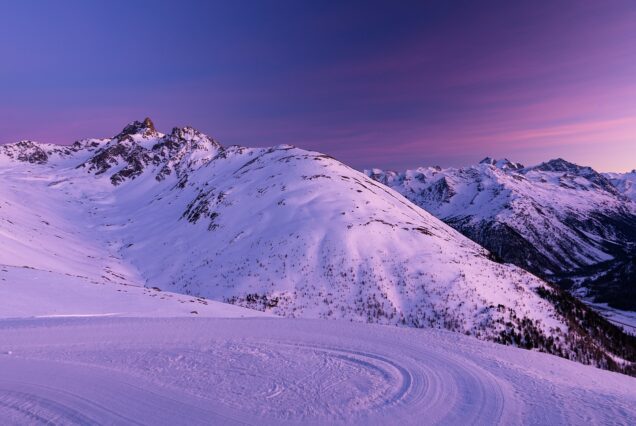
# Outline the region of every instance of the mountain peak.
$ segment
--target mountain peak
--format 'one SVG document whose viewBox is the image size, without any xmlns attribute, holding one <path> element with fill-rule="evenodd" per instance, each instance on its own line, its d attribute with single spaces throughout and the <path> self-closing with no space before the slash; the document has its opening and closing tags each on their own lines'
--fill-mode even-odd
<svg viewBox="0 0 636 426">
<path fill-rule="evenodd" d="M 559 172 L 565 172 L 576 173 L 585 168 L 576 164 L 567 161 L 562 158 L 558 158 L 544 162 L 539 165 L 534 168 L 542 171 Z"/>
<path fill-rule="evenodd" d="M 546 172 L 553 172 L 562 173 L 566 176 L 572 176 L 584 178 L 601 189 L 615 195 L 617 194 L 617 189 L 610 181 L 608 178 L 602 175 L 592 168 L 588 166 L 581 166 L 567 161 L 561 158 L 557 158 L 540 164 L 530 169 Z"/>
<path fill-rule="evenodd" d="M 140 135 L 145 138 L 153 137 L 158 135 L 158 132 L 157 132 L 153 122 L 148 116 L 142 121 L 134 121 L 125 126 L 124 128 L 115 138 L 121 141 L 125 139 L 130 139 L 134 135 Z"/>
<path fill-rule="evenodd" d="M 491 157 L 486 157 L 478 163 L 483 164 L 491 165 L 499 169 L 504 170 L 518 170 L 524 168 L 523 164 L 511 162 L 507 159 L 503 159 L 497 160 Z"/>
<path fill-rule="evenodd" d="M 179 139 L 186 140 L 191 140 L 197 138 L 204 138 L 208 137 L 193 127 L 191 126 L 185 126 L 183 127 L 174 127 L 171 132 L 170 135 Z"/>
</svg>

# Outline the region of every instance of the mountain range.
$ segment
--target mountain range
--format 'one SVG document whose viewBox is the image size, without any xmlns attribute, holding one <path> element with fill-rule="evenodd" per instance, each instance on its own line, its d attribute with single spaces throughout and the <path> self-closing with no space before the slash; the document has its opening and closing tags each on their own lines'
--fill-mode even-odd
<svg viewBox="0 0 636 426">
<path fill-rule="evenodd" d="M 423 167 L 401 173 L 376 169 L 366 171 L 367 175 L 399 192 L 413 202 L 489 250 L 502 260 L 515 264 L 546 280 L 599 302 L 605 302 L 616 308 L 636 310 L 636 206 L 632 184 L 636 174 L 601 174 L 589 167 L 583 167 L 558 158 L 529 168 L 507 160 L 486 159 L 471 167 L 455 168 Z"/>
<path fill-rule="evenodd" d="M 327 155 L 284 145 L 267 148 L 227 147 L 191 127 L 174 128 L 169 134 L 158 132 L 150 119 L 132 122 L 113 138 L 80 140 L 67 147 L 26 141 L 0 146 L 0 265 L 61 274 L 96 284 L 136 285 L 228 302 L 289 317 L 342 319 L 402 326 L 443 328 L 488 340 L 539 350 L 600 367 L 634 374 L 635 341 L 583 304 L 530 272 L 547 277 L 627 256 L 626 242 L 633 241 L 634 206 L 617 188 L 610 178 L 560 160 L 532 168 L 492 161 L 450 175 L 441 169 L 396 174 L 377 171 L 365 175 Z M 511 195 L 527 188 L 541 188 L 547 198 L 555 185 L 567 189 L 569 207 L 566 212 Z M 547 224 L 555 242 L 541 245 L 537 233 L 529 246 L 519 228 L 543 233 L 538 224 Z M 507 257 L 506 239 L 525 251 L 516 258 Z M 496 236 L 494 246 L 476 238 L 479 232 Z M 500 223 L 496 220 L 504 210 L 507 219 L 522 211 L 521 219 Z M 583 191 L 595 195 L 591 201 L 575 197 Z M 463 219 L 449 213 L 465 210 Z"/>
</svg>

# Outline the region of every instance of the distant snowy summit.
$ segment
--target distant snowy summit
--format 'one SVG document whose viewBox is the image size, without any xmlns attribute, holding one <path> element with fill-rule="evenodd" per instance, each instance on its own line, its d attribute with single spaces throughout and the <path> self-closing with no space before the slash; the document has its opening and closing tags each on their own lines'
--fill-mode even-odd
<svg viewBox="0 0 636 426">
<path fill-rule="evenodd" d="M 606 173 L 604 174 L 620 192 L 632 200 L 636 202 L 636 170 L 632 170 L 631 172 L 627 173 Z"/>
<path fill-rule="evenodd" d="M 443 168 L 425 167 L 400 173 L 375 169 L 366 171 L 368 176 L 396 190 L 406 197 L 492 252 L 504 261 L 513 263 L 542 277 L 569 287 L 584 289 L 601 301 L 625 309 L 636 309 L 636 293 L 633 287 L 636 277 L 632 264 L 636 258 L 636 204 L 633 200 L 632 174 L 601 174 L 589 167 L 580 166 L 562 159 L 555 159 L 529 168 L 510 161 L 487 158 L 475 165 L 461 168 Z"/>
<path fill-rule="evenodd" d="M 13 248 L 0 252 L 0 263 L 86 277 L 95 282 L 136 280 L 144 285 L 227 302 L 291 317 L 332 318 L 406 326 L 444 328 L 488 340 L 535 349 L 618 371 L 632 371 L 631 356 L 619 331 L 582 304 L 517 266 L 500 262 L 496 250 L 491 253 L 390 188 L 375 182 L 414 179 L 423 185 L 434 180 L 434 191 L 422 193 L 443 207 L 463 191 L 454 178 L 440 175 L 440 168 L 400 175 L 373 173 L 374 180 L 327 155 L 284 145 L 267 148 L 226 147 L 191 127 L 176 128 L 164 135 L 148 119 L 131 123 L 111 139 L 85 139 L 68 146 L 13 144 L 0 147 L 0 197 L 6 203 L 0 211 L 0 245 Z M 510 173 L 515 183 L 530 180 L 532 175 L 511 171 L 519 165 L 500 163 L 511 172 L 500 170 L 496 161 L 465 172 L 474 176 L 485 170 L 492 175 Z M 481 179 L 483 188 L 491 184 Z"/>
</svg>

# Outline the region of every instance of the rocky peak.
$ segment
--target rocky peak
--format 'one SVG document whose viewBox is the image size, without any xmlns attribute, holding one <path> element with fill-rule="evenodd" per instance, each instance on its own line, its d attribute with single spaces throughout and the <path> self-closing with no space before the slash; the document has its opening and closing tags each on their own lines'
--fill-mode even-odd
<svg viewBox="0 0 636 426">
<path fill-rule="evenodd" d="M 387 171 L 380 169 L 375 168 L 370 170 L 364 170 L 364 173 L 372 179 L 381 183 L 385 185 L 388 185 L 394 181 L 395 179 L 399 177 L 399 174 L 393 171 Z"/>
<path fill-rule="evenodd" d="M 478 163 L 481 164 L 485 164 L 490 165 L 502 170 L 519 170 L 524 168 L 523 164 L 511 162 L 507 159 L 503 159 L 497 160 L 490 157 L 487 157 Z"/>
<path fill-rule="evenodd" d="M 198 167 L 210 161 L 224 149 L 218 142 L 190 126 L 180 128 L 178 127 L 173 128 L 171 133 L 162 138 L 159 142 L 152 147 L 153 154 L 164 160 L 164 165 L 156 176 L 157 180 L 162 180 L 167 176 L 175 172 L 180 179 L 183 173 L 190 169 Z"/>
<path fill-rule="evenodd" d="M 116 185 L 128 180 L 135 179 L 147 170 L 154 172 L 157 180 L 162 180 L 173 173 L 180 178 L 184 174 L 212 160 L 223 149 L 218 142 L 190 126 L 173 128 L 170 134 L 164 134 L 157 132 L 151 120 L 147 117 L 143 122 L 135 121 L 127 125 L 119 135 L 96 151 L 95 155 L 78 167 L 87 167 L 89 171 L 99 174 L 105 173 L 116 166 L 120 169 L 111 176 L 112 183 Z"/>
<path fill-rule="evenodd" d="M 119 141 L 128 140 L 132 140 L 132 136 L 139 135 L 145 138 L 149 138 L 158 136 L 159 134 L 156 130 L 154 124 L 150 118 L 146 117 L 143 121 L 134 121 L 125 126 L 123 130 L 114 138 Z"/>
<path fill-rule="evenodd" d="M 536 170 L 546 172 L 554 172 L 563 173 L 562 179 L 571 179 L 574 177 L 580 177 L 585 179 L 591 183 L 594 186 L 610 193 L 617 194 L 617 190 L 607 178 L 588 166 L 581 166 L 567 161 L 561 158 L 557 158 L 541 164 L 528 170 Z"/>
<path fill-rule="evenodd" d="M 173 128 L 170 134 L 165 137 L 165 141 L 170 141 L 179 145 L 182 145 L 187 142 L 194 148 L 204 148 L 206 149 L 211 148 L 218 149 L 222 147 L 217 141 L 194 128 L 190 126 L 186 126 L 184 127 L 177 127 Z"/>
<path fill-rule="evenodd" d="M 190 126 L 183 127 L 174 127 L 169 135 L 177 139 L 186 140 L 190 140 L 205 137 L 203 134 L 196 129 Z"/>
<path fill-rule="evenodd" d="M 557 158 L 543 163 L 533 168 L 537 170 L 549 172 L 560 172 L 577 174 L 581 171 L 585 169 L 592 169 L 588 167 L 582 167 L 575 164 L 567 161 L 561 158 Z"/>
<path fill-rule="evenodd" d="M 0 151 L 9 158 L 19 161 L 37 164 L 45 164 L 48 160 L 48 153 L 39 143 L 29 140 L 24 140 L 15 143 L 2 146 Z"/>
</svg>

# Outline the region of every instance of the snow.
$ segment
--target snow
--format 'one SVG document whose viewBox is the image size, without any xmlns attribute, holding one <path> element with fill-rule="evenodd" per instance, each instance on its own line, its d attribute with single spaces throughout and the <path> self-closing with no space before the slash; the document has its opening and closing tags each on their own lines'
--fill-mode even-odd
<svg viewBox="0 0 636 426">
<path fill-rule="evenodd" d="M 202 298 L 189 296 L 136 285 L 103 281 L 95 281 L 82 277 L 24 267 L 16 267 L 0 265 L 0 308 L 0 318 L 16 318 L 35 317 L 39 318 L 116 316 L 135 317 L 180 317 L 184 316 L 211 317 L 234 317 L 273 316 L 263 312 L 247 309 Z"/>
<path fill-rule="evenodd" d="M 549 304 L 534 292 L 543 282 L 516 267 L 489 261 L 485 250 L 391 190 L 327 156 L 288 146 L 260 149 L 233 147 L 221 151 L 218 144 L 190 128 L 174 130 L 171 137 L 184 136 L 182 143 L 172 150 L 165 163 L 174 166 L 174 172 L 157 179 L 165 164 L 148 164 L 137 177 L 113 185 L 110 175 L 128 166 L 119 154 L 106 162 L 112 169 L 97 175 L 79 164 L 91 164 L 96 155 L 117 146 L 118 140 L 95 142 L 98 146 L 89 160 L 80 148 L 77 163 L 52 160 L 46 164 L 12 163 L 0 169 L 0 243 L 9 249 L 0 252 L 0 264 L 30 267 L 59 274 L 86 278 L 95 282 L 145 286 L 263 309 L 278 315 L 311 318 L 341 318 L 373 322 L 450 328 L 491 339 L 498 335 L 510 315 L 529 318 L 547 335 L 568 328 Z M 162 145 L 153 135 L 153 147 Z M 135 143 L 125 139 L 125 148 Z"/>
<path fill-rule="evenodd" d="M 636 335 L 636 312 L 632 311 L 626 311 L 613 308 L 604 303 L 597 303 L 587 300 L 586 302 L 610 321 L 623 329 L 627 333 L 634 335 Z"/>
<path fill-rule="evenodd" d="M 623 195 L 635 202 L 636 202 L 636 169 L 631 172 L 627 173 L 606 173 L 604 174 L 619 190 Z"/>
<path fill-rule="evenodd" d="M 149 288 L 248 307 L 286 317 L 342 319 L 405 326 L 442 328 L 491 340 L 539 348 L 604 367 L 609 356 L 621 368 L 629 363 L 614 357 L 593 337 L 583 349 L 576 341 L 589 338 L 569 329 L 571 320 L 558 311 L 544 292 L 552 292 L 543 281 L 515 266 L 493 262 L 487 251 L 394 191 L 326 155 L 285 145 L 268 148 L 222 147 L 217 141 L 191 128 L 175 128 L 168 134 L 157 133 L 151 121 L 133 122 L 113 139 L 87 139 L 63 148 L 35 144 L 3 146 L 0 155 L 9 159 L 0 169 L 0 244 L 8 248 L 0 252 L 0 264 L 29 268 L 82 279 L 92 283 Z M 134 308 L 101 310 L 98 314 L 122 314 Z"/>
<path fill-rule="evenodd" d="M 29 143 L 0 147 L 0 419 L 6 424 L 364 424 L 634 424 L 636 420 L 636 379 L 544 354 L 486 342 L 463 334 L 494 340 L 510 320 L 528 320 L 547 336 L 564 338 L 568 323 L 535 291 L 546 284 L 518 268 L 489 261 L 485 250 L 393 191 L 325 155 L 282 145 L 270 149 L 226 148 L 191 128 L 174 129 L 169 136 L 156 132 L 149 119 L 126 127 L 142 133 L 122 134 L 113 139 L 88 139 L 64 148 Z M 444 327 L 462 333 L 401 327 L 394 325 Z M 493 167 L 519 168 L 514 163 L 493 161 Z M 225 300 L 261 309 L 253 310 L 220 302 Z"/>
<path fill-rule="evenodd" d="M 0 320 L 0 339 L 4 354 L 0 355 L 0 415 L 6 423 L 113 424 L 362 424 L 633 424 L 636 420 L 636 379 L 592 368 L 544 354 L 491 344 L 458 334 L 425 329 L 418 330 L 337 321 L 288 319 L 140 318 L 93 317 L 87 318 L 22 319 Z"/>
<path fill-rule="evenodd" d="M 199 298 L 109 281 L 99 281 L 27 267 L 0 266 L 0 400 L 0 416 L 6 424 L 58 423 L 63 424 L 366 424 L 574 424 L 633 423 L 636 419 L 636 379 L 542 354 L 488 343 L 456 333 L 372 325 L 342 321 L 266 318 L 269 314 Z"/>
</svg>

